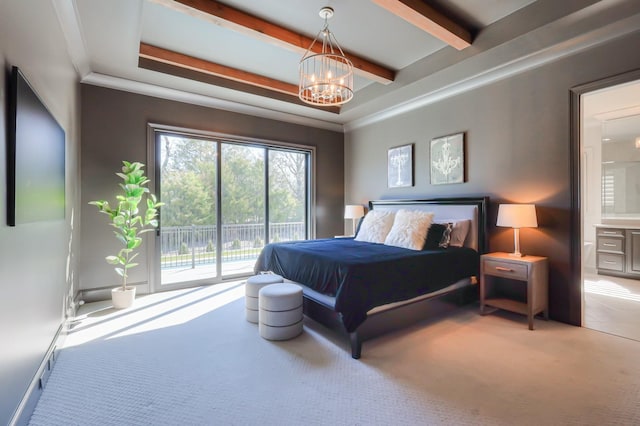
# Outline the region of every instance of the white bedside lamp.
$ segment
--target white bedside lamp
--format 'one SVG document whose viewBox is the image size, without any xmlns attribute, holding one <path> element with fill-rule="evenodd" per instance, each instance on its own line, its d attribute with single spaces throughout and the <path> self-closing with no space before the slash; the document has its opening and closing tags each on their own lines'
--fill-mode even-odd
<svg viewBox="0 0 640 426">
<path fill-rule="evenodd" d="M 501 204 L 499 207 L 497 221 L 496 225 L 503 227 L 510 227 L 514 229 L 514 252 L 509 255 L 516 257 L 523 257 L 522 253 L 520 252 L 519 237 L 519 228 L 534 228 L 538 226 L 535 208 L 535 205 L 531 204 Z"/>
<path fill-rule="evenodd" d="M 364 207 L 361 205 L 346 205 L 345 208 L 344 219 L 352 219 L 353 235 L 355 235 L 356 225 L 356 220 L 364 216 Z"/>
</svg>

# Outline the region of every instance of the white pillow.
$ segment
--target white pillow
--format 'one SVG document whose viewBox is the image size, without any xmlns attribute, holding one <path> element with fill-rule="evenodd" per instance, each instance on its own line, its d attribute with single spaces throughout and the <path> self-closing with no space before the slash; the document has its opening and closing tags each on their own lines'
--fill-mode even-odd
<svg viewBox="0 0 640 426">
<path fill-rule="evenodd" d="M 401 247 L 416 250 L 422 250 L 424 245 L 427 233 L 433 219 L 434 214 L 429 212 L 401 210 L 396 213 L 393 225 L 384 242 L 385 245 Z"/>
<path fill-rule="evenodd" d="M 370 210 L 365 216 L 358 232 L 354 239 L 358 241 L 377 243 L 383 243 L 393 224 L 394 220 L 395 212 L 391 211 Z"/>
</svg>

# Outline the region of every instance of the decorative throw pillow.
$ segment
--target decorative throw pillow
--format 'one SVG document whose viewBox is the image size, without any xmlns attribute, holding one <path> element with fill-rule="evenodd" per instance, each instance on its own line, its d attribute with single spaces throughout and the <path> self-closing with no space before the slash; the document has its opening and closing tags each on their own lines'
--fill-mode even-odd
<svg viewBox="0 0 640 426">
<path fill-rule="evenodd" d="M 443 236 L 444 231 L 447 229 L 447 224 L 437 223 L 432 223 L 428 230 L 423 249 L 425 250 L 436 249 L 438 248 Z"/>
<path fill-rule="evenodd" d="M 451 237 L 449 245 L 451 246 L 460 247 L 464 246 L 464 243 L 470 227 L 470 220 L 461 220 L 453 223 L 453 228 L 451 233 Z"/>
<path fill-rule="evenodd" d="M 355 240 L 359 241 L 377 243 L 383 243 L 393 224 L 394 220 L 395 212 L 391 211 L 386 211 L 370 210 L 365 216 L 358 232 L 355 238 Z"/>
<path fill-rule="evenodd" d="M 441 248 L 446 248 L 449 246 L 451 237 L 451 233 L 453 228 L 453 224 L 451 223 L 450 223 L 443 224 L 447 227 L 446 228 L 443 233 L 440 241 L 438 246 Z"/>
<path fill-rule="evenodd" d="M 400 210 L 396 213 L 393 225 L 384 242 L 385 245 L 401 247 L 419 251 L 423 248 L 426 236 L 435 214 L 421 211 Z"/>
<path fill-rule="evenodd" d="M 356 231 L 355 232 L 354 237 L 358 235 L 360 231 L 361 226 L 365 216 L 364 216 L 360 218 L 359 219 L 356 227 Z"/>
</svg>

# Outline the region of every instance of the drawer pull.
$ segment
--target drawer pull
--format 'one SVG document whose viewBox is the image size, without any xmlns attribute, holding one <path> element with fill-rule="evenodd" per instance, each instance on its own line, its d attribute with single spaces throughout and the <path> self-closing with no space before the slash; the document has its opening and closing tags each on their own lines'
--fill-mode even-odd
<svg viewBox="0 0 640 426">
<path fill-rule="evenodd" d="M 603 243 L 603 246 L 610 247 L 614 247 L 618 246 L 616 244 L 608 243 Z"/>
<path fill-rule="evenodd" d="M 618 232 L 614 231 L 602 231 L 602 234 L 611 235 L 618 235 Z"/>
<path fill-rule="evenodd" d="M 617 264 L 617 262 L 613 261 L 604 261 L 604 263 L 609 264 Z"/>
<path fill-rule="evenodd" d="M 496 270 L 506 272 L 515 272 L 514 270 L 509 268 L 498 266 L 496 266 Z"/>
</svg>

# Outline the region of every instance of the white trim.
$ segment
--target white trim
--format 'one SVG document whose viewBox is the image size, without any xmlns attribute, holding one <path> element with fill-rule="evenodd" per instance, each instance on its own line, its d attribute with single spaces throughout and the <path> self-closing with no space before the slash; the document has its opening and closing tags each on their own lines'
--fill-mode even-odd
<svg viewBox="0 0 640 426">
<path fill-rule="evenodd" d="M 51 373 L 58 355 L 58 347 L 63 347 L 68 329 L 70 318 L 65 318 L 60 325 L 55 334 L 53 339 L 31 381 L 19 404 L 9 422 L 9 426 L 25 425 L 29 423 L 29 420 L 46 385 L 48 378 Z"/>
<path fill-rule="evenodd" d="M 344 133 L 417 109 L 541 66 L 637 31 L 640 26 L 640 16 L 632 6 L 626 7 L 622 1 L 599 2 L 487 50 L 380 97 L 376 100 L 358 105 L 357 100 L 342 112 L 326 120 L 302 115 L 305 111 L 296 113 L 277 110 L 278 106 L 261 107 L 204 95 L 92 72 L 83 33 L 79 23 L 76 0 L 52 0 L 68 45 L 68 49 L 73 63 L 81 78 L 81 82 L 94 85 L 265 118 Z M 622 16 L 625 9 L 633 15 Z"/>
<path fill-rule="evenodd" d="M 80 81 L 83 83 L 161 98 L 239 113 L 291 123 L 334 131 L 343 132 L 342 124 L 316 119 L 236 102 L 164 87 L 152 84 L 134 81 L 92 72 Z"/>
<path fill-rule="evenodd" d="M 422 90 L 418 87 L 426 84 L 436 77 L 440 76 L 442 80 L 452 80 L 456 79 L 454 68 L 461 69 L 470 67 L 473 61 L 486 62 L 488 58 L 482 54 L 474 56 L 465 61 L 436 73 L 408 86 L 404 89 L 423 94 L 379 111 L 348 122 L 344 126 L 346 132 L 372 124 L 454 96 L 530 70 L 610 41 L 637 31 L 640 26 L 640 13 L 632 16 L 586 34 L 580 35 L 500 64 L 492 68 L 484 70 L 430 90 Z M 500 49 L 496 48 L 491 54 L 498 55 Z M 508 48 L 503 44 L 504 49 Z"/>
<path fill-rule="evenodd" d="M 90 73 L 90 64 L 86 49 L 86 43 L 84 35 L 79 24 L 79 20 L 76 1 L 74 0 L 53 0 L 52 3 L 58 19 L 62 31 L 67 43 L 67 49 L 73 65 L 81 79 Z"/>
</svg>

